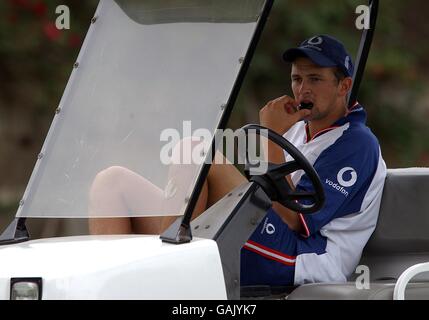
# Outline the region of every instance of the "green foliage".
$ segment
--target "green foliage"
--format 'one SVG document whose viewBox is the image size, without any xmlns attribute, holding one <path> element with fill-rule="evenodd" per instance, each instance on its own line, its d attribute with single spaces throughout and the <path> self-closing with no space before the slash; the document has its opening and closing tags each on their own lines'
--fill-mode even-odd
<svg viewBox="0 0 429 320">
<path fill-rule="evenodd" d="M 421 95 L 428 91 L 428 79 L 426 75 L 429 65 L 428 61 L 429 48 L 425 36 L 429 36 L 429 27 L 425 20 L 428 6 L 424 0 L 414 0 L 409 2 L 393 1 L 380 1 L 379 16 L 374 40 L 359 93 L 359 101 L 366 106 L 369 116 L 369 123 L 380 140 L 389 167 L 400 167 L 414 165 L 429 165 L 427 161 L 429 131 L 426 123 L 428 119 L 416 110 L 422 109 Z M 258 121 L 257 114 L 248 109 L 260 109 L 267 101 L 284 94 L 291 94 L 289 77 L 290 67 L 282 62 L 281 55 L 287 48 L 296 46 L 305 39 L 318 34 L 331 34 L 342 41 L 354 57 L 360 42 L 361 32 L 354 27 L 357 16 L 355 12 L 356 7 L 367 2 L 358 0 L 326 0 L 322 1 L 308 0 L 290 0 L 288 1 L 276 1 L 260 42 L 238 100 L 238 107 L 230 122 L 232 127 L 239 127 L 245 123 Z"/>
<path fill-rule="evenodd" d="M 0 80 L 7 85 L 0 95 L 0 107 L 5 108 L 19 108 L 32 112 L 35 118 L 42 117 L 56 107 L 72 67 L 72 62 L 76 57 L 87 29 L 90 23 L 90 19 L 95 9 L 95 1 L 82 1 L 77 3 L 73 1 L 52 1 L 11 0 L 0 2 L 0 71 Z M 69 5 L 74 8 L 71 12 L 71 30 L 58 30 L 55 26 L 56 15 L 55 8 L 61 4 Z"/>
</svg>

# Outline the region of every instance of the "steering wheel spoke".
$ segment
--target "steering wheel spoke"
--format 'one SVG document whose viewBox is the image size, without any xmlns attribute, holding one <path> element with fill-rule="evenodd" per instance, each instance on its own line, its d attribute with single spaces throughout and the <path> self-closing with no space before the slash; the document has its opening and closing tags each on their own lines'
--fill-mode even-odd
<svg viewBox="0 0 429 320">
<path fill-rule="evenodd" d="M 306 200 L 310 200 L 314 201 L 317 197 L 316 193 L 314 192 L 291 192 L 285 197 L 289 200 L 295 200 L 299 201 Z"/>
<path fill-rule="evenodd" d="M 276 164 L 275 166 L 274 164 L 272 169 L 273 177 L 277 178 L 284 177 L 296 171 L 301 169 L 301 168 L 298 162 L 294 160 L 281 164 Z"/>
</svg>

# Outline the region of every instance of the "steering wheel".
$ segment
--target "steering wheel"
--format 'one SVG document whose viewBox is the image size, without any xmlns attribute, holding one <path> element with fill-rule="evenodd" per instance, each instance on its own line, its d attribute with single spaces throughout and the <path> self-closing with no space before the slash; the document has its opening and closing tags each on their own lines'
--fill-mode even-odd
<svg viewBox="0 0 429 320">
<path fill-rule="evenodd" d="M 245 173 L 248 179 L 257 183 L 263 188 L 272 201 L 277 201 L 286 207 L 299 213 L 308 214 L 316 212 L 324 205 L 325 199 L 325 195 L 320 178 L 314 168 L 297 148 L 283 137 L 272 130 L 262 126 L 254 124 L 250 124 L 241 128 L 245 133 L 247 143 L 250 130 L 259 135 L 267 138 L 288 153 L 294 160 L 279 164 L 268 163 L 268 169 L 266 173 L 259 175 L 254 175 L 250 174 L 251 167 L 256 167 L 251 164 L 248 158 L 248 145 L 246 142 L 246 152 Z M 307 192 L 295 191 L 287 181 L 286 176 L 298 170 L 303 170 L 310 180 L 314 191 Z M 305 200 L 310 200 L 312 204 L 304 204 L 299 202 Z"/>
</svg>

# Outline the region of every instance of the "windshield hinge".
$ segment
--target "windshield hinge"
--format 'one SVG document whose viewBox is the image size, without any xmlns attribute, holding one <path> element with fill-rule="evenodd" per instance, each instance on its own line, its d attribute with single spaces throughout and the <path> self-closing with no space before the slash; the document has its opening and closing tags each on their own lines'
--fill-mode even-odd
<svg viewBox="0 0 429 320">
<path fill-rule="evenodd" d="M 160 239 L 164 242 L 176 244 L 188 243 L 192 240 L 192 236 L 191 231 L 190 224 L 184 223 L 183 218 L 184 217 L 178 217 L 174 223 L 172 223 L 168 229 L 164 231 L 164 232 L 160 237 Z"/>
<path fill-rule="evenodd" d="M 29 233 L 25 224 L 26 218 L 20 218 L 16 217 L 5 230 L 0 236 L 0 245 L 4 245 L 22 242 L 27 241 L 30 239 Z"/>
</svg>

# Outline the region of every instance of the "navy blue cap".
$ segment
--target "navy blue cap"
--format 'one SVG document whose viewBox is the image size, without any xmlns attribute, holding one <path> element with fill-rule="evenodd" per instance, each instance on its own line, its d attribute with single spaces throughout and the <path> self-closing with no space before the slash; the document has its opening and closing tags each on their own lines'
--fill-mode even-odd
<svg viewBox="0 0 429 320">
<path fill-rule="evenodd" d="M 299 48 L 292 48 L 287 50 L 283 55 L 283 59 L 288 62 L 293 62 L 298 57 L 306 56 L 317 65 L 323 67 L 339 67 L 347 77 L 353 77 L 354 67 L 351 57 L 341 42 L 333 37 L 326 35 L 318 35 L 306 40 L 300 44 Z"/>
</svg>

